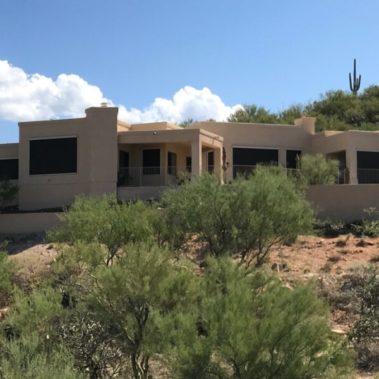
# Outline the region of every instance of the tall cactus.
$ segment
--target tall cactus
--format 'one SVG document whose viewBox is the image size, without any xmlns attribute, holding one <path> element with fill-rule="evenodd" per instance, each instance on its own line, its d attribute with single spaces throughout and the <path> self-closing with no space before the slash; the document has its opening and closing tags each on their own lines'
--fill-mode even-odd
<svg viewBox="0 0 379 379">
<path fill-rule="evenodd" d="M 354 59 L 353 75 L 353 79 L 351 73 L 349 73 L 349 79 L 350 89 L 353 94 L 356 95 L 360 87 L 361 81 L 361 75 L 359 75 L 358 79 L 356 76 L 356 59 Z"/>
</svg>

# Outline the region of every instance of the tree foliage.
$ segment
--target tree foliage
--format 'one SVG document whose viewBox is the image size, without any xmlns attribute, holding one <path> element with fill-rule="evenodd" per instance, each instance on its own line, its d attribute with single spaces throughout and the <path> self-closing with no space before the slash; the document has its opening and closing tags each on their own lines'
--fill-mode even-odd
<svg viewBox="0 0 379 379">
<path fill-rule="evenodd" d="M 321 98 L 308 104 L 301 105 L 293 105 L 282 111 L 278 112 L 271 112 L 263 107 L 259 107 L 255 105 L 247 105 L 230 116 L 228 121 L 233 122 L 272 123 L 293 124 L 294 120 L 303 115 L 317 117 L 316 126 L 318 131 L 329 130 L 344 130 L 353 129 L 376 130 L 379 128 L 379 86 L 373 85 L 368 87 L 360 94 L 352 94 L 346 91 L 338 90 L 326 92 Z"/>
<path fill-rule="evenodd" d="M 189 351 L 179 347 L 176 359 L 176 375 L 180 378 L 192 377 L 205 378 L 298 378 L 326 377 L 338 373 L 338 377 L 343 377 L 344 371 L 348 371 L 349 361 L 340 342 L 331 333 L 327 325 L 327 312 L 325 307 L 315 294 L 311 286 L 302 286 L 292 290 L 283 287 L 280 281 L 262 271 L 247 271 L 235 265 L 228 258 L 209 261 L 209 266 L 205 274 L 203 284 L 202 323 L 207 336 L 197 336 L 191 358 Z"/>
<path fill-rule="evenodd" d="M 253 175 L 247 179 L 241 178 L 226 186 L 220 184 L 215 176 L 205 175 L 183 185 L 177 189 L 168 191 L 163 198 L 163 203 L 167 216 L 167 221 L 174 227 L 182 231 L 180 236 L 184 236 L 188 233 L 197 234 L 202 241 L 206 242 L 209 249 L 214 256 L 239 254 L 243 260 L 250 262 L 255 258 L 258 265 L 262 264 L 273 246 L 295 238 L 300 233 L 309 230 L 312 220 L 312 212 L 301 191 L 297 188 L 295 183 L 280 168 L 258 167 Z"/>
<path fill-rule="evenodd" d="M 335 184 L 339 174 L 339 163 L 337 160 L 329 159 L 325 157 L 321 154 L 306 154 L 301 157 L 299 163 L 300 174 L 302 179 L 306 185 L 327 184 Z"/>
</svg>

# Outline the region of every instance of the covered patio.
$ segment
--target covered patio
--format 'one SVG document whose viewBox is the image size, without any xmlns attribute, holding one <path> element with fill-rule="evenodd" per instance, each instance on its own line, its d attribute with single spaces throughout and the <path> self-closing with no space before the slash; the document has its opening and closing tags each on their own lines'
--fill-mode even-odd
<svg viewBox="0 0 379 379">
<path fill-rule="evenodd" d="M 186 173 L 192 176 L 196 176 L 206 171 L 213 172 L 222 180 L 222 158 L 223 138 L 215 134 L 199 129 L 185 129 L 165 130 L 159 129 L 157 130 L 134 130 L 122 131 L 118 133 L 119 158 L 118 163 L 118 187 L 156 187 L 167 186 L 177 183 L 182 174 Z"/>
</svg>

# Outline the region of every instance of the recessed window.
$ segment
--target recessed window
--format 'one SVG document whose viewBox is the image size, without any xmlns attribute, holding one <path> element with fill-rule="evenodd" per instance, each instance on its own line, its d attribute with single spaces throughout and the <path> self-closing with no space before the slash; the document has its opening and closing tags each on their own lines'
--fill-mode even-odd
<svg viewBox="0 0 379 379">
<path fill-rule="evenodd" d="M 209 173 L 213 173 L 214 171 L 214 151 L 210 151 L 209 153 L 208 151 L 208 160 L 207 158 L 208 171 Z"/>
<path fill-rule="evenodd" d="M 168 152 L 168 165 L 167 169 L 168 175 L 176 175 L 177 167 L 177 154 L 176 154 L 172 152 Z"/>
<path fill-rule="evenodd" d="M 187 172 L 191 172 L 192 168 L 192 158 L 191 156 L 187 156 L 186 159 L 186 170 Z"/>
<path fill-rule="evenodd" d="M 233 148 L 233 174 L 235 178 L 238 174 L 245 175 L 251 174 L 254 170 L 256 165 L 262 164 L 265 165 L 278 165 L 278 149 L 270 149 L 248 148 Z"/>
<path fill-rule="evenodd" d="M 160 149 L 145 149 L 147 150 L 143 150 L 143 175 L 159 175 L 160 173 Z"/>
<path fill-rule="evenodd" d="M 18 178 L 18 159 L 0 159 L 0 180 L 17 180 Z"/>
<path fill-rule="evenodd" d="M 379 152 L 361 151 L 357 151 L 357 169 L 358 183 L 364 183 L 368 184 L 373 183 L 379 183 Z"/>
<path fill-rule="evenodd" d="M 60 138 L 31 140 L 30 143 L 30 157 L 29 161 L 30 169 L 29 168 L 30 175 L 53 174 L 77 173 L 77 138 L 73 137 L 68 137 L 66 138 Z"/>
<path fill-rule="evenodd" d="M 287 150 L 286 153 L 286 167 L 292 169 L 297 169 L 298 167 L 298 163 L 301 156 L 301 150 Z"/>
</svg>

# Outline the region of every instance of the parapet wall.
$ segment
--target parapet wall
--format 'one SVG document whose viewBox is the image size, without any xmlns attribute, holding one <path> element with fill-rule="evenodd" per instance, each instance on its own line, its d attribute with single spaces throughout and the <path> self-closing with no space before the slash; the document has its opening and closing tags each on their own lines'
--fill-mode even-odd
<svg viewBox="0 0 379 379">
<path fill-rule="evenodd" d="M 379 210 L 379 184 L 360 184 L 358 185 L 319 185 L 311 186 L 307 192 L 307 197 L 314 207 L 319 218 L 326 219 L 339 220 L 345 222 L 351 222 L 361 220 L 365 215 L 363 210 L 373 206 Z"/>
</svg>

